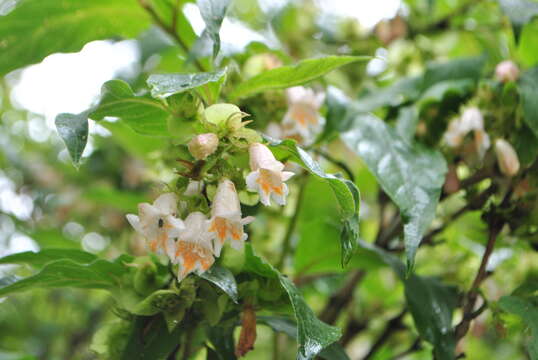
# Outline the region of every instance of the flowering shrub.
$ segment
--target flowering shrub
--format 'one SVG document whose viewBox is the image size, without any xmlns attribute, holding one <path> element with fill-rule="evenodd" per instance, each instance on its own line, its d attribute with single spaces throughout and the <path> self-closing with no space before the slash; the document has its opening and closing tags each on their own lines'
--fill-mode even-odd
<svg viewBox="0 0 538 360">
<path fill-rule="evenodd" d="M 393 359 L 538 358 L 538 313 L 536 253 L 538 246 L 538 104 L 537 5 L 533 0 L 406 1 L 397 12 L 366 29 L 347 16 L 333 18 L 324 12 L 325 1 L 285 2 L 230 1 L 120 0 L 26 0 L 0 2 L 0 72 L 2 76 L 0 140 L 0 240 L 7 243 L 0 264 L 16 264 L 0 270 L 0 359 L 275 359 Z M 102 84 L 99 95 L 80 112 L 54 114 L 52 138 L 42 139 L 48 121 L 21 107 L 17 86 L 31 70 L 11 71 L 39 62 L 52 61 L 52 53 L 77 51 L 92 40 L 127 38 L 137 54 L 131 67 Z M 240 26 L 232 41 L 248 35 L 264 39 L 233 47 L 225 26 Z M 21 251 L 25 241 L 34 246 L 33 251 Z M 17 209 L 30 202 L 28 215 Z M 197 32 L 198 21 L 206 27 Z"/>
</svg>

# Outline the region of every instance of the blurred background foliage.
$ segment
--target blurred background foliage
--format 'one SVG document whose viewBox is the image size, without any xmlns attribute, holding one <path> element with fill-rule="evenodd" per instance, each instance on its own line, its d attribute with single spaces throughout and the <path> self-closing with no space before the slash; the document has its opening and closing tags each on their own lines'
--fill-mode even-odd
<svg viewBox="0 0 538 360">
<path fill-rule="evenodd" d="M 43 1 L 27 18 L 27 22 L 39 21 L 51 31 L 28 38 L 27 23 L 7 24 L 3 18 L 19 0 L 0 0 L 0 73 L 5 75 L 0 84 L 0 255 L 49 248 L 81 249 L 111 260 L 122 254 L 145 255 L 144 241 L 128 226 L 124 214 L 136 211 L 137 203 L 154 199 L 165 183 L 173 181 L 177 145 L 167 140 L 139 135 L 122 121 L 90 122 L 90 139 L 80 167 L 75 169 L 52 123 L 57 112 L 81 112 L 98 99 L 100 83 L 112 78 L 124 79 L 138 92 L 150 73 L 197 71 L 188 54 L 153 23 L 151 18 L 136 1 L 91 1 L 79 7 L 76 1 Z M 234 0 L 230 6 L 221 34 L 223 63 L 231 69 L 224 93 L 231 91 L 238 82 L 267 68 L 266 59 L 285 64 L 326 54 L 377 56 L 371 60 L 338 69 L 313 84 L 317 88 L 332 86 L 345 92 L 364 111 L 371 111 L 406 134 L 403 117 L 408 114 L 413 137 L 428 145 L 438 144 L 450 118 L 458 114 L 465 103 L 479 105 L 487 115 L 491 135 L 509 133 L 523 164 L 533 165 L 538 150 L 537 139 L 521 119 L 518 95 L 511 89 L 492 86 L 495 64 L 512 58 L 524 69 L 538 64 L 538 2 L 518 0 L 413 0 L 380 2 L 323 0 L 279 1 Z M 298 285 L 310 306 L 323 320 L 338 324 L 345 332 L 342 340 L 350 358 L 391 359 L 402 353 L 401 359 L 432 359 L 432 347 L 427 343 L 414 344 L 419 335 L 405 304 L 404 285 L 393 271 L 369 250 L 359 249 L 347 267 L 341 268 L 339 242 L 327 240 L 339 237 L 338 208 L 327 185 L 311 177 L 303 184 L 293 184 L 289 203 L 281 213 L 270 210 L 257 214 L 259 221 L 251 225 L 251 239 L 257 250 L 274 264 L 279 261 L 283 238 L 298 201 L 303 203 L 291 240 L 293 255 L 284 262 L 284 270 Z M 102 290 L 38 289 L 0 299 L 0 360 L 45 359 L 98 359 L 90 346 L 98 328 L 114 320 L 112 300 Z M 418 251 L 416 272 L 465 289 L 469 288 L 488 237 L 481 208 L 471 209 L 444 227 L 446 219 L 467 203 L 470 194 L 459 192 L 441 201 L 432 227 L 437 230 L 434 246 L 425 246 Z M 527 359 L 533 340 L 527 323 L 495 305 L 478 317 L 458 347 L 470 359 Z M 491 265 L 495 270 L 481 289 L 492 303 L 524 283 L 538 279 L 536 216 L 520 232 L 501 232 Z M 328 133 L 325 151 L 348 164 L 361 191 L 360 239 L 370 244 L 397 211 L 359 157 Z M 239 107 L 252 115 L 253 126 L 261 130 L 284 115 L 286 103 L 279 89 L 240 100 Z M 273 337 L 270 328 L 259 324 L 256 346 L 246 359 L 272 359 L 275 340 L 282 360 L 295 357 L 294 340 L 283 336 Z M 194 3 L 179 1 L 183 14 L 179 26 L 203 67 L 207 65 L 204 46 L 194 46 L 201 27 Z M 351 274 L 361 278 L 347 303 L 337 305 L 338 316 L 328 313 L 326 303 L 345 286 Z M 457 65 L 458 70 L 433 71 L 431 63 L 476 56 L 480 63 L 478 72 L 471 61 Z M 1 265 L 2 281 L 32 273 L 27 266 Z M 2 43 L 8 25 L 19 36 L 17 48 L 3 54 Z M 165 19 L 170 9 L 168 0 L 149 0 Z M 80 52 L 78 58 L 52 54 L 39 65 L 18 69 L 41 61 L 49 52 Z M 56 25 L 49 15 L 63 10 L 69 20 Z M 428 92 L 416 84 L 418 79 L 442 86 Z M 333 163 L 320 160 L 328 172 L 342 171 Z M 472 191 L 485 190 L 489 185 L 488 180 Z M 428 134 L 420 133 L 421 124 L 428 126 Z M 473 169 L 463 168 L 462 178 Z M 83 88 L 90 80 L 96 86 Z M 537 327 L 535 307 L 533 329 Z M 327 105 L 321 110 L 329 117 Z M 504 122 L 518 121 L 515 127 Z"/>
</svg>

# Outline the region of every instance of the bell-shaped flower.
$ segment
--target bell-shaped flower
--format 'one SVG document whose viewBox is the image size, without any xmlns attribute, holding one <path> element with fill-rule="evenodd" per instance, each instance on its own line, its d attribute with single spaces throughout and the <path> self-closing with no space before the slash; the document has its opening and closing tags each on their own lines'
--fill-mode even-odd
<svg viewBox="0 0 538 360">
<path fill-rule="evenodd" d="M 178 272 L 178 280 L 181 280 L 189 274 L 193 272 L 200 274 L 204 272 L 210 268 L 214 262 L 213 251 L 210 233 L 208 231 L 208 221 L 206 216 L 200 212 L 194 212 L 189 214 L 184 221 L 185 229 L 179 232 L 178 237 L 168 239 L 168 255 L 172 262 L 179 265 Z"/>
<path fill-rule="evenodd" d="M 321 131 L 324 121 L 323 117 L 319 113 L 319 109 L 324 101 L 325 93 L 316 93 L 311 89 L 299 86 L 289 88 L 286 92 L 288 103 L 288 109 L 282 122 L 285 137 L 299 137 L 305 142 L 309 142 L 313 140 L 317 134 Z"/>
<path fill-rule="evenodd" d="M 243 227 L 255 219 L 251 217 L 242 218 L 239 198 L 233 182 L 225 178 L 220 181 L 212 204 L 210 224 L 208 230 L 212 235 L 214 242 L 214 254 L 218 257 L 226 240 L 229 240 L 232 247 L 236 249 L 241 249 L 248 236 L 244 231 Z"/>
<path fill-rule="evenodd" d="M 184 225 L 182 221 L 176 217 L 178 199 L 174 193 L 166 193 L 159 196 L 152 205 L 148 203 L 142 203 L 138 205 L 139 215 L 127 214 L 126 218 L 136 231 L 143 235 L 149 242 L 150 250 L 154 252 L 167 253 L 168 238 L 177 237 L 180 231 L 184 229 Z"/>
<path fill-rule="evenodd" d="M 269 207 L 271 198 L 279 205 L 285 205 L 288 188 L 285 182 L 295 174 L 293 172 L 283 171 L 284 165 L 276 159 L 270 150 L 264 145 L 260 143 L 255 143 L 249 146 L 250 166 L 252 171 L 247 175 L 246 180 L 248 190 L 259 192 L 261 203 Z"/>
<path fill-rule="evenodd" d="M 507 176 L 514 176 L 518 172 L 520 167 L 520 163 L 516 152 L 512 146 L 506 140 L 502 139 L 497 139 L 495 142 L 495 150 L 499 167 L 502 173 Z"/>
</svg>

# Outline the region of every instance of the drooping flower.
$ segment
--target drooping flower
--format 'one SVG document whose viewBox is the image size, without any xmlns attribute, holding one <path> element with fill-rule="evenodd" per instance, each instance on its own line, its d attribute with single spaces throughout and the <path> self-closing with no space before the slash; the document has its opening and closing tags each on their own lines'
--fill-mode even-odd
<svg viewBox="0 0 538 360">
<path fill-rule="evenodd" d="M 465 136 L 472 131 L 474 134 L 474 146 L 479 158 L 483 158 L 486 152 L 491 145 L 490 139 L 484 128 L 484 119 L 480 110 L 476 107 L 470 107 L 465 110 L 460 118 L 453 119 L 449 124 L 448 128 L 444 135 L 444 140 L 447 145 L 454 148 L 461 145 Z"/>
<path fill-rule="evenodd" d="M 139 215 L 127 214 L 126 218 L 136 231 L 143 235 L 149 242 L 150 250 L 154 252 L 167 253 L 168 239 L 178 236 L 179 232 L 184 229 L 184 225 L 182 221 L 175 217 L 177 212 L 177 205 L 178 199 L 174 193 L 166 193 L 159 196 L 152 205 L 148 203 L 142 203 L 138 205 Z"/>
<path fill-rule="evenodd" d="M 518 172 L 520 167 L 520 163 L 516 152 L 512 146 L 506 140 L 502 139 L 497 139 L 495 142 L 495 150 L 499 167 L 501 171 L 504 175 L 510 176 L 514 176 Z"/>
<path fill-rule="evenodd" d="M 210 155 L 214 153 L 217 148 L 219 144 L 219 139 L 217 135 L 213 133 L 206 133 L 204 134 L 200 134 L 192 138 L 188 145 L 189 151 L 194 158 L 198 160 L 204 160 Z"/>
<path fill-rule="evenodd" d="M 285 182 L 295 174 L 291 172 L 283 171 L 284 165 L 276 159 L 270 150 L 264 145 L 260 143 L 255 143 L 249 146 L 250 165 L 251 171 L 246 178 L 247 188 L 251 191 L 255 191 L 259 192 L 261 203 L 269 207 L 271 198 L 280 205 L 285 205 L 288 188 Z"/>
<path fill-rule="evenodd" d="M 301 138 L 303 143 L 311 142 L 323 127 L 324 118 L 319 113 L 319 109 L 323 102 L 325 97 L 324 93 L 316 93 L 311 89 L 300 86 L 296 86 L 286 90 L 288 105 L 288 109 L 282 122 L 285 137 Z"/>
<path fill-rule="evenodd" d="M 219 183 L 212 206 L 210 223 L 208 232 L 212 233 L 212 238 L 214 241 L 214 254 L 218 257 L 226 240 L 229 240 L 232 247 L 236 249 L 241 249 L 245 240 L 247 239 L 248 235 L 244 233 L 243 226 L 253 221 L 253 217 L 242 218 L 239 198 L 233 182 L 228 179 L 223 178 Z"/>
<path fill-rule="evenodd" d="M 504 83 L 516 81 L 519 77 L 520 72 L 518 67 L 512 60 L 506 60 L 499 63 L 496 67 L 495 72 L 495 76 L 499 81 Z"/>
<path fill-rule="evenodd" d="M 208 221 L 206 216 L 200 212 L 192 212 L 184 221 L 185 227 L 176 237 L 168 239 L 168 255 L 172 262 L 179 265 L 178 274 L 178 280 L 181 280 L 189 274 L 193 272 L 200 274 L 204 272 L 210 268 L 214 262 L 213 251 L 211 240 L 211 235 L 208 231 Z"/>
</svg>

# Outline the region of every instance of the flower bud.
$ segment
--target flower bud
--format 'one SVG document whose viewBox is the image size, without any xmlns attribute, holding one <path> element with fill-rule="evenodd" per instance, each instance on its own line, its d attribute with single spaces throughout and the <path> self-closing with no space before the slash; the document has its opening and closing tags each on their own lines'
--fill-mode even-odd
<svg viewBox="0 0 538 360">
<path fill-rule="evenodd" d="M 243 115 L 240 108 L 233 104 L 222 103 L 218 104 L 215 104 L 208 107 L 204 110 L 205 119 L 209 122 L 215 125 L 225 127 L 230 123 L 234 123 L 241 122 Z"/>
<path fill-rule="evenodd" d="M 503 139 L 497 139 L 495 143 L 495 150 L 499 167 L 502 173 L 507 176 L 514 176 L 519 170 L 520 165 L 519 160 L 517 154 L 512 146 L 508 142 Z"/>
<path fill-rule="evenodd" d="M 198 160 L 202 160 L 206 159 L 209 155 L 213 154 L 217 148 L 219 144 L 219 139 L 217 135 L 213 133 L 206 133 L 195 136 L 188 144 L 188 148 L 192 156 Z"/>
<path fill-rule="evenodd" d="M 465 109 L 461 117 L 461 121 L 460 128 L 461 131 L 464 135 L 473 130 L 484 130 L 484 121 L 483 116 L 480 110 L 476 107 L 471 107 L 466 109 Z"/>
<path fill-rule="evenodd" d="M 496 67 L 495 72 L 495 76 L 497 80 L 504 83 L 516 81 L 519 77 L 520 72 L 518 67 L 512 60 L 506 60 L 499 63 Z"/>
</svg>

